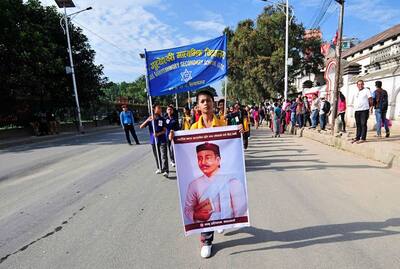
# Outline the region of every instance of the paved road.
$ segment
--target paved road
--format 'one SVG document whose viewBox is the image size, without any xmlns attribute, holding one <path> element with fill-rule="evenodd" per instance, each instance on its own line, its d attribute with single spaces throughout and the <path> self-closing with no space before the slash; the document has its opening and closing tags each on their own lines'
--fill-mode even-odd
<svg viewBox="0 0 400 269">
<path fill-rule="evenodd" d="M 182 232 L 175 174 L 169 180 L 154 174 L 154 161 L 148 144 L 128 147 L 121 132 L 117 129 L 103 133 L 11 148 L 0 151 L 0 264 L 1 268 L 250 268 L 400 268 L 400 171 L 386 168 L 381 164 L 330 148 L 312 141 L 295 137 L 272 139 L 266 129 L 254 132 L 246 156 L 250 209 L 252 228 L 226 231 L 224 235 L 216 235 L 213 258 L 202 260 L 199 255 L 199 244 L 197 236 L 185 238 Z M 147 141 L 147 132 L 140 132 L 142 142 Z"/>
</svg>

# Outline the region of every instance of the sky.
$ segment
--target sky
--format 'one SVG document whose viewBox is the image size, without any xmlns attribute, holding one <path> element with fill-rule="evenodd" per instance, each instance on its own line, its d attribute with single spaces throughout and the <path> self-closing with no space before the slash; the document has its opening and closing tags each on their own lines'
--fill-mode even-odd
<svg viewBox="0 0 400 269">
<path fill-rule="evenodd" d="M 120 0 L 113 1 L 106 0 L 73 0 L 77 8 L 71 8 L 66 11 L 71 13 L 90 6 L 94 9 L 82 13 L 73 18 L 74 25 L 82 28 L 84 33 L 89 39 L 90 44 L 96 52 L 96 63 L 104 65 L 104 72 L 110 81 L 117 82 L 125 81 L 131 82 L 144 73 L 144 61 L 138 56 L 144 49 L 153 50 L 185 45 L 213 38 L 221 35 L 223 29 L 228 26 L 234 29 L 239 21 L 246 19 L 256 19 L 257 15 L 261 13 L 266 3 L 260 0 Z M 400 0 L 345 0 L 344 35 L 364 40 L 390 27 L 400 23 Z M 318 13 L 324 0 L 289 0 L 289 4 L 293 7 L 297 23 L 302 23 L 307 28 L 311 26 L 315 17 Z M 321 25 L 324 40 L 332 40 L 337 28 L 339 11 L 337 2 L 333 1 Z M 42 0 L 42 5 L 55 5 L 54 0 Z"/>
</svg>

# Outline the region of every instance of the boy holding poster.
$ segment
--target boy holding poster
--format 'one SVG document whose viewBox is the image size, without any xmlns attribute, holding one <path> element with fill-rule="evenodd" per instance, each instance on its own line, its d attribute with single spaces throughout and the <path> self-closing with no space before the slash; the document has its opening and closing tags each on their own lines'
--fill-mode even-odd
<svg viewBox="0 0 400 269">
<path fill-rule="evenodd" d="M 198 144 L 193 152 L 197 157 L 196 163 L 203 176 L 193 178 L 181 194 L 181 202 L 183 206 L 184 221 L 186 234 L 191 234 L 193 230 L 202 231 L 201 227 L 207 228 L 203 225 L 210 225 L 209 227 L 221 226 L 223 224 L 215 225 L 213 222 L 223 223 L 224 220 L 235 222 L 237 217 L 247 223 L 247 196 L 243 182 L 231 175 L 227 175 L 221 172 L 221 156 L 220 147 L 215 143 L 206 142 Z M 213 96 L 211 92 L 204 90 L 197 92 L 197 102 L 201 111 L 201 115 L 198 120 L 191 127 L 192 130 L 225 126 L 227 122 L 223 119 L 219 119 L 213 112 Z M 202 244 L 201 253 L 201 257 L 206 258 L 211 256 L 212 243 L 214 235 L 213 231 L 201 232 L 201 240 Z M 236 138 L 240 140 L 240 134 L 235 127 Z M 179 165 L 187 166 L 183 160 Z M 173 131 L 170 136 L 171 141 L 174 137 Z M 204 229 L 207 230 L 215 230 L 215 228 Z M 242 126 L 240 126 L 240 132 L 242 132 Z M 180 180 L 178 172 L 178 181 Z"/>
</svg>

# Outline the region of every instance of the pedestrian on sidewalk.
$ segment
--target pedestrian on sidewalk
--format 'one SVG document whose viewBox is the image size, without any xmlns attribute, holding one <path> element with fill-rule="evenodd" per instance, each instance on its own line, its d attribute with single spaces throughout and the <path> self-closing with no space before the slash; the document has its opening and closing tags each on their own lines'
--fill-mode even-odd
<svg viewBox="0 0 400 269">
<path fill-rule="evenodd" d="M 256 105 L 253 111 L 253 116 L 255 129 L 258 129 L 259 125 L 260 116 L 259 115 L 259 109 Z"/>
<path fill-rule="evenodd" d="M 297 103 L 296 112 L 297 119 L 297 123 L 299 127 L 299 128 L 303 128 L 304 124 L 305 106 L 303 101 L 300 95 L 298 96 L 296 103 Z"/>
<path fill-rule="evenodd" d="M 309 102 L 307 96 L 304 96 L 303 99 L 304 106 L 305 110 L 304 119 L 304 127 L 306 127 L 308 122 L 309 126 L 311 126 L 312 125 L 311 120 L 311 107 Z"/>
<path fill-rule="evenodd" d="M 259 110 L 259 115 L 260 121 L 259 126 L 262 126 L 263 121 L 265 118 L 265 110 L 264 106 L 261 106 Z"/>
<path fill-rule="evenodd" d="M 381 128 L 383 124 L 386 132 L 386 136 L 384 137 L 389 137 L 390 135 L 390 131 L 386 117 L 388 106 L 388 94 L 386 90 L 382 89 L 382 82 L 380 81 L 376 81 L 375 83 L 376 89 L 374 93 L 373 94 L 373 103 L 375 111 L 376 123 L 376 127 L 377 137 L 381 137 Z"/>
<path fill-rule="evenodd" d="M 274 137 L 280 137 L 282 112 L 282 110 L 279 104 L 278 103 L 274 103 L 274 112 L 273 117 L 274 121 L 273 125 Z"/>
<path fill-rule="evenodd" d="M 132 111 L 128 109 L 128 105 L 122 105 L 122 110 L 123 110 L 120 114 L 120 122 L 126 136 L 126 139 L 129 145 L 132 145 L 130 137 L 130 133 L 134 139 L 136 144 L 138 145 L 140 144 L 134 128 L 134 116 Z"/>
<path fill-rule="evenodd" d="M 291 121 L 291 111 L 290 106 L 287 106 L 285 112 L 285 124 L 286 124 L 285 128 L 286 130 L 284 131 L 288 130 L 289 125 Z"/>
<path fill-rule="evenodd" d="M 290 107 L 291 113 L 291 124 L 290 133 L 293 135 L 295 132 L 296 120 L 297 122 L 296 118 L 296 114 L 297 104 L 296 100 L 292 100 L 292 103 Z"/>
<path fill-rule="evenodd" d="M 346 100 L 346 99 L 342 92 L 339 91 L 338 109 L 338 115 L 341 121 L 342 130 L 341 130 L 344 134 L 346 131 L 346 126 L 345 115 L 347 107 Z"/>
<path fill-rule="evenodd" d="M 352 139 L 352 143 L 356 143 L 358 144 L 366 142 L 367 130 L 367 122 L 369 117 L 369 113 L 372 112 L 373 101 L 372 96 L 370 90 L 364 87 L 364 81 L 360 79 L 357 83 L 358 90 L 355 96 L 354 103 L 355 116 L 356 126 L 356 137 Z"/>
<path fill-rule="evenodd" d="M 172 168 L 173 167 L 175 167 L 175 163 L 174 152 L 172 141 L 168 139 L 171 130 L 175 131 L 179 130 L 179 124 L 178 120 L 175 115 L 174 108 L 171 104 L 167 108 L 167 114 L 165 119 L 166 123 L 166 129 L 167 127 L 166 133 L 166 137 L 168 149 L 169 154 Z"/>
<path fill-rule="evenodd" d="M 326 99 L 325 95 L 323 95 L 321 96 L 320 109 L 320 126 L 321 130 L 325 130 L 328 116 L 330 113 L 331 106 L 329 101 L 327 100 Z"/>
<path fill-rule="evenodd" d="M 320 100 L 318 97 L 318 96 L 315 92 L 312 96 L 311 108 L 311 128 L 315 129 L 316 128 L 319 116 Z"/>
<path fill-rule="evenodd" d="M 162 116 L 162 110 L 160 105 L 156 103 L 153 106 L 153 112 L 154 116 L 149 116 L 140 126 L 141 129 L 147 127 L 149 128 L 150 138 L 150 143 L 152 146 L 153 154 L 155 158 L 157 167 L 156 174 L 163 174 L 163 176 L 168 178 L 169 173 L 168 160 L 167 150 L 166 125 L 166 120 Z M 153 122 L 154 126 L 155 130 L 153 130 Z"/>
</svg>

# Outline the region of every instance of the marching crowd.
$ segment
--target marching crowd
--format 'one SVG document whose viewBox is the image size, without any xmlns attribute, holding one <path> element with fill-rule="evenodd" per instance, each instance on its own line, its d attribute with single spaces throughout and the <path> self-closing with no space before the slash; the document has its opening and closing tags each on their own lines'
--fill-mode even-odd
<svg viewBox="0 0 400 269">
<path fill-rule="evenodd" d="M 212 103 L 206 108 L 213 113 L 213 127 L 217 121 L 227 125 L 240 125 L 243 135 L 244 149 L 247 149 L 251 126 L 257 129 L 264 124 L 271 129 L 274 137 L 280 137 L 281 133 L 295 134 L 297 128 L 306 128 L 315 129 L 319 126 L 319 130 L 326 130 L 329 116 L 332 112 L 332 105 L 327 99 L 325 93 L 315 94 L 305 96 L 299 95 L 294 99 L 290 100 L 276 99 L 264 102 L 259 105 L 243 105 L 238 100 L 225 109 L 226 102 L 223 98 L 214 104 L 213 95 L 210 93 Z M 153 105 L 153 111 L 154 117 L 150 116 L 141 124 L 140 128 L 149 127 L 150 141 L 156 161 L 157 168 L 156 173 L 169 177 L 168 158 L 171 166 L 175 167 L 174 153 L 170 134 L 178 130 L 189 130 L 203 120 L 205 108 L 197 101 L 192 108 L 185 107 L 182 114 L 171 104 L 167 106 L 165 113 L 163 113 L 161 105 L 157 103 Z M 353 108 L 355 112 L 356 135 L 351 142 L 359 144 L 365 142 L 367 134 L 367 122 L 370 116 L 374 111 L 376 122 L 376 137 L 382 137 L 381 128 L 384 127 L 386 132 L 385 137 L 390 137 L 390 122 L 386 117 L 388 106 L 388 94 L 382 87 L 382 82 L 376 81 L 376 90 L 372 92 L 369 88 L 364 88 L 364 82 L 361 80 L 357 82 L 358 91 L 355 95 Z M 120 121 L 126 135 L 127 142 L 131 145 L 130 132 L 137 144 L 139 144 L 134 127 L 134 116 L 125 104 L 120 115 Z M 339 125 L 339 132 L 346 133 L 346 118 L 347 102 L 345 96 L 339 91 L 338 105 L 337 109 Z M 154 121 L 154 130 L 151 121 Z M 201 93 L 206 91 L 198 91 Z"/>
<path fill-rule="evenodd" d="M 298 128 L 305 128 L 316 129 L 319 124 L 320 130 L 326 130 L 328 118 L 332 111 L 332 106 L 324 94 L 308 96 L 299 96 L 292 100 L 285 100 L 277 99 L 265 102 L 259 105 L 250 106 L 242 105 L 238 100 L 227 108 L 224 98 L 215 103 L 213 94 L 206 90 L 199 90 L 196 95 L 196 104 L 193 108 L 185 107 L 180 118 L 178 110 L 171 104 L 167 106 L 165 114 L 163 113 L 161 105 L 157 103 L 153 105 L 153 116 L 149 116 L 140 126 L 140 128 L 148 128 L 150 136 L 150 142 L 153 152 L 157 169 L 155 174 L 161 174 L 165 177 L 169 178 L 169 165 L 175 168 L 175 160 L 173 145 L 174 132 L 180 130 L 189 130 L 216 127 L 230 125 L 238 125 L 243 138 L 243 147 L 247 150 L 250 133 L 250 125 L 256 129 L 265 123 L 273 132 L 273 138 L 285 133 L 294 134 Z M 370 89 L 364 87 L 364 83 L 361 79 L 357 84 L 358 90 L 354 99 L 354 107 L 357 132 L 351 143 L 365 143 L 367 132 L 367 122 L 370 114 L 375 110 L 377 137 L 381 137 L 381 125 L 385 127 L 387 137 L 391 136 L 386 116 L 388 104 L 387 92 L 383 90 L 381 81 L 376 81 L 376 89 L 372 94 Z M 140 144 L 134 129 L 134 114 L 128 110 L 127 106 L 123 106 L 123 110 L 120 115 L 120 121 L 126 135 L 127 142 L 131 145 L 130 135 L 132 135 L 136 144 Z M 201 236 L 202 247 L 200 255 L 204 258 L 210 258 L 214 232 L 203 232 Z M 345 116 L 346 110 L 346 97 L 339 92 L 338 108 L 337 112 L 340 123 L 340 132 L 346 132 Z M 209 212 L 203 206 L 193 209 L 196 216 L 208 216 Z"/>
</svg>

